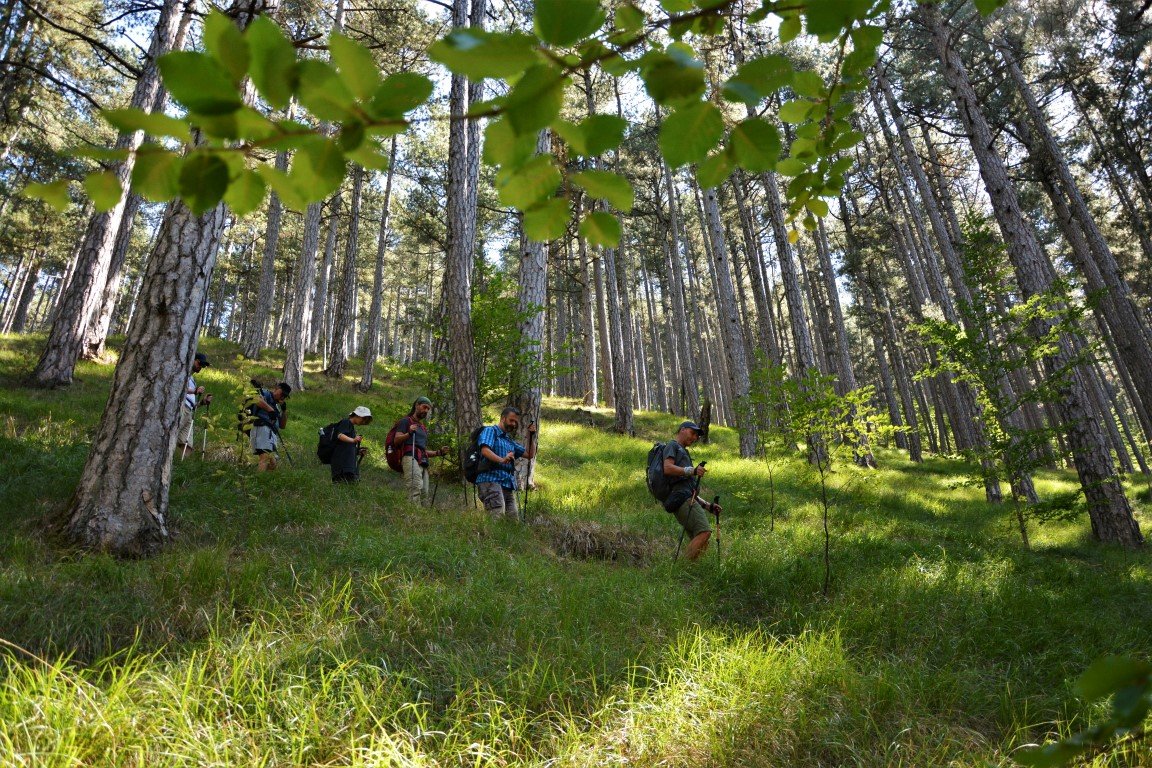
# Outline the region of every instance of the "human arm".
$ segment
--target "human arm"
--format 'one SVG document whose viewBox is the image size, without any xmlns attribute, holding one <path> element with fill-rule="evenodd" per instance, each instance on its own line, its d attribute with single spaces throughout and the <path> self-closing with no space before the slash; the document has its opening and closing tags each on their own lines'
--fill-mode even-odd
<svg viewBox="0 0 1152 768">
<path fill-rule="evenodd" d="M 696 475 L 702 475 L 706 470 L 702 467 L 683 467 L 676 464 L 672 458 L 665 458 L 663 468 L 664 475 L 670 477 L 679 478 L 690 477 Z"/>
<path fill-rule="evenodd" d="M 393 437 L 393 445 L 398 448 L 403 447 L 406 442 L 411 438 L 414 430 L 411 419 L 405 418 L 401 420 L 404 424 L 404 431 L 401 431 L 399 424 Z"/>
</svg>

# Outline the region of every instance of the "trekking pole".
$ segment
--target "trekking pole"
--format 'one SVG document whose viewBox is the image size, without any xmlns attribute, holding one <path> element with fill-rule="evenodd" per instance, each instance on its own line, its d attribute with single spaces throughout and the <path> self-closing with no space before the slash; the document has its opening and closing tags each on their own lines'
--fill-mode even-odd
<svg viewBox="0 0 1152 768">
<path fill-rule="evenodd" d="M 721 552 L 720 520 L 720 514 L 718 511 L 714 511 L 716 521 L 716 548 L 718 559 L 718 561 L 722 561 Z M 719 501 L 720 495 L 716 495 L 713 500 L 713 510 L 714 510 Z"/>
<path fill-rule="evenodd" d="M 195 423 L 196 416 L 195 409 L 192 410 L 192 423 L 190 431 L 193 435 L 190 439 L 191 444 L 194 446 Z M 189 447 L 189 442 L 187 439 L 182 443 L 181 462 L 186 458 Z M 187 438 L 186 435 L 181 438 Z"/>
<path fill-rule="evenodd" d="M 685 535 L 686 531 L 682 529 L 675 553 L 673 559 L 674 563 L 678 558 L 679 554 Z"/>
<path fill-rule="evenodd" d="M 280 433 L 278 425 L 272 424 L 272 430 L 277 439 L 277 445 L 278 447 L 282 446 L 286 457 L 288 460 L 290 465 L 294 467 L 294 462 L 285 442 Z M 279 453 L 275 448 L 273 453 Z"/>
<path fill-rule="evenodd" d="M 206 447 L 207 429 L 206 425 L 202 431 L 202 442 L 201 457 L 203 461 L 206 457 Z M 207 400 L 205 404 L 205 413 L 204 420 L 207 421 L 211 404 L 211 400 Z"/>
<path fill-rule="evenodd" d="M 525 475 L 525 486 L 523 510 L 521 516 L 521 523 L 527 520 L 528 505 L 530 496 L 532 464 L 534 460 L 534 455 L 532 459 L 527 459 Z M 531 432 L 529 436 L 529 447 L 530 449 L 538 438 L 538 432 Z"/>
</svg>

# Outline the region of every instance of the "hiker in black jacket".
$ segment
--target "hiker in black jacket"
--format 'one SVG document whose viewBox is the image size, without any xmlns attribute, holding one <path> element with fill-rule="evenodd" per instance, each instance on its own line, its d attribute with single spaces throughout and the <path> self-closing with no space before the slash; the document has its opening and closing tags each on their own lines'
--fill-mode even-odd
<svg viewBox="0 0 1152 768">
<path fill-rule="evenodd" d="M 698 499 L 699 480 L 708 471 L 703 464 L 694 466 L 687 449 L 697 441 L 700 435 L 700 429 L 693 421 L 685 421 L 680 425 L 676 437 L 665 445 L 663 455 L 664 476 L 672 490 L 664 504 L 666 510 L 674 515 L 690 538 L 685 554 L 689 560 L 697 560 L 706 549 L 711 535 L 708 513 L 718 514 L 722 511 L 719 505 Z"/>
<path fill-rule="evenodd" d="M 359 460 L 367 450 L 361 446 L 362 438 L 356 431 L 356 427 L 368 424 L 373 420 L 370 409 L 365 406 L 357 406 L 348 416 L 337 423 L 333 443 L 330 466 L 333 483 L 351 483 L 359 480 Z"/>
</svg>

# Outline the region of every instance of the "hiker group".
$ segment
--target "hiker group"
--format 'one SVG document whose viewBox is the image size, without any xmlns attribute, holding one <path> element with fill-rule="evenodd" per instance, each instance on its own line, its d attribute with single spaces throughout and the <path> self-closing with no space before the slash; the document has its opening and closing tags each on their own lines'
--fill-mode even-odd
<svg viewBox="0 0 1152 768">
<path fill-rule="evenodd" d="M 648 454 L 647 485 L 650 492 L 682 527 L 676 557 L 687 535 L 686 558 L 696 561 L 707 548 L 713 532 L 708 514 L 715 516 L 718 529 L 721 509 L 718 496 L 709 502 L 700 498 L 700 482 L 707 471 L 704 461 L 694 465 L 688 450 L 700 438 L 701 430 L 692 420 L 681 423 L 673 440 L 655 444 Z M 463 475 L 475 485 L 476 496 L 493 519 L 521 520 L 518 498 L 517 459 L 532 460 L 536 454 L 536 424 L 527 425 L 527 446 L 516 441 L 522 414 L 515 406 L 504 407 L 496 424 L 473 429 L 463 460 Z M 423 396 L 416 398 L 407 414 L 395 423 L 384 438 L 385 461 L 392 470 L 402 474 L 409 501 L 419 504 L 429 503 L 429 459 L 452 453 L 448 446 L 429 450 L 428 420 L 434 406 L 430 399 Z M 246 433 L 250 449 L 257 459 L 256 471 L 276 470 L 281 447 L 291 462 L 280 432 L 287 424 L 287 403 L 293 388 L 286 382 L 267 389 L 253 379 L 254 392 L 246 399 L 238 415 L 240 432 Z M 329 465 L 333 484 L 356 483 L 360 478 L 360 463 L 368 451 L 358 430 L 374 420 L 370 407 L 360 404 L 344 417 L 319 430 L 316 454 L 321 463 Z M 210 364 L 205 354 L 197 352 L 186 383 L 176 441 L 181 458 L 195 448 L 194 423 L 197 407 L 209 408 L 213 399 L 193 377 Z"/>
</svg>

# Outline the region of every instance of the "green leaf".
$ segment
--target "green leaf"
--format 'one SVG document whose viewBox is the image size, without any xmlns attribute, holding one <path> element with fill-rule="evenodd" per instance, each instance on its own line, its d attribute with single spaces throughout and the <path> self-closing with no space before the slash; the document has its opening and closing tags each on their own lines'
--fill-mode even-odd
<svg viewBox="0 0 1152 768">
<path fill-rule="evenodd" d="M 228 188 L 229 174 L 227 164 L 217 155 L 207 152 L 195 152 L 185 157 L 179 176 L 179 185 L 181 197 L 194 214 L 200 215 L 210 210 L 220 202 Z"/>
<path fill-rule="evenodd" d="M 1019 764 L 1032 768 L 1054 768 L 1068 764 L 1072 759 L 1086 751 L 1090 747 L 1068 744 L 1059 742 L 1048 744 L 1042 747 L 1024 747 L 1012 753 L 1012 759 Z"/>
<path fill-rule="evenodd" d="M 641 74 L 649 94 L 659 105 L 674 105 L 690 102 L 699 98 L 705 92 L 705 82 L 702 64 L 694 59 L 660 53 L 647 58 Z"/>
<path fill-rule="evenodd" d="M 541 40 L 553 46 L 568 46 L 591 35 L 604 23 L 605 15 L 598 0 L 534 0 L 534 30 Z"/>
<path fill-rule="evenodd" d="M 616 247 L 620 241 L 622 230 L 619 220 L 613 215 L 602 212 L 594 212 L 587 215 L 579 226 L 579 234 L 586 239 L 590 245 L 608 247 Z"/>
<path fill-rule="evenodd" d="M 660 4 L 666 12 L 673 14 L 689 12 L 695 9 L 691 0 L 660 0 Z"/>
<path fill-rule="evenodd" d="M 158 148 L 139 152 L 132 173 L 132 189 L 150 202 L 166 202 L 180 196 L 179 178 L 183 159 L 181 155 Z"/>
<path fill-rule="evenodd" d="M 561 119 L 553 122 L 551 127 L 568 145 L 574 154 L 582 156 L 590 156 L 587 147 L 587 139 L 581 126 L 566 120 Z"/>
<path fill-rule="evenodd" d="M 282 173 L 273 166 L 266 164 L 259 164 L 255 170 L 265 181 L 270 188 L 278 195 L 286 207 L 294 211 L 303 212 L 309 204 L 309 197 L 304 191 L 298 177 Z"/>
<path fill-rule="evenodd" d="M 251 170 L 245 170 L 229 184 L 224 200 L 227 205 L 237 216 L 242 217 L 258 209 L 261 205 L 267 191 L 266 183 L 259 174 Z"/>
<path fill-rule="evenodd" d="M 708 157 L 696 167 L 696 177 L 701 189 L 709 189 L 720 185 L 730 176 L 735 166 L 731 156 L 728 152 L 719 152 Z"/>
<path fill-rule="evenodd" d="M 873 0 L 808 0 L 806 10 L 807 32 L 816 36 L 823 42 L 830 41 L 849 29 L 856 20 L 863 17 L 871 7 Z"/>
<path fill-rule="evenodd" d="M 862 133 L 854 130 L 849 130 L 836 138 L 832 143 L 830 147 L 830 152 L 836 152 L 845 150 L 851 148 L 861 141 L 864 137 Z"/>
<path fill-rule="evenodd" d="M 779 31 L 779 35 L 780 43 L 783 45 L 795 39 L 801 33 L 801 20 L 799 15 L 795 12 L 791 12 L 781 20 Z"/>
<path fill-rule="evenodd" d="M 976 8 L 981 15 L 986 17 L 996 10 L 1006 2 L 1006 0 L 974 0 L 974 4 Z"/>
<path fill-rule="evenodd" d="M 805 206 L 813 215 L 822 218 L 828 215 L 829 209 L 828 203 L 820 198 L 814 197 L 806 201 Z"/>
<path fill-rule="evenodd" d="M 753 107 L 764 98 L 787 85 L 791 85 L 794 75 L 794 68 L 791 62 L 785 57 L 777 55 L 770 55 L 755 59 L 743 64 L 724 86 L 723 95 L 730 101 L 742 101 Z"/>
<path fill-rule="evenodd" d="M 558 69 L 548 64 L 541 64 L 530 67 L 513 87 L 505 101 L 506 117 L 518 134 L 534 133 L 550 124 L 559 113 L 564 101 L 564 88 L 569 79 Z"/>
<path fill-rule="evenodd" d="M 149 113 L 134 108 L 101 110 L 100 115 L 121 133 L 132 133 L 136 131 L 143 131 L 150 136 L 169 136 L 191 143 L 191 133 L 189 125 L 184 121 L 159 113 Z"/>
<path fill-rule="evenodd" d="M 214 59 L 202 53 L 182 51 L 167 53 L 158 59 L 158 64 L 164 83 L 173 99 L 192 112 L 210 116 L 228 114 L 240 108 L 243 104 L 240 94 L 230 74 Z"/>
<path fill-rule="evenodd" d="M 526 210 L 553 194 L 561 182 L 561 175 L 549 154 L 535 157 L 517 168 L 502 170 L 496 181 L 499 198 L 502 204 Z"/>
<path fill-rule="evenodd" d="M 615 13 L 614 22 L 615 28 L 623 32 L 630 33 L 641 29 L 646 20 L 645 14 L 634 5 L 630 3 L 626 3 L 618 8 Z"/>
<path fill-rule="evenodd" d="M 269 149 L 278 150 L 294 150 L 304 146 L 317 136 L 317 131 L 306 125 L 296 121 L 286 120 L 275 121 L 277 129 L 277 135 L 264 141 L 264 146 Z"/>
<path fill-rule="evenodd" d="M 429 49 L 430 58 L 448 67 L 452 72 L 474 79 L 490 77 L 505 78 L 519 74 L 539 60 L 536 52 L 537 38 L 521 33 L 493 33 L 477 29 L 468 28 L 454 31 L 432 45 Z"/>
<path fill-rule="evenodd" d="M 240 30 L 232 19 L 214 8 L 205 19 L 203 29 L 203 41 L 205 50 L 223 66 L 231 75 L 234 81 L 238 82 L 247 74 L 250 58 L 248 45 Z"/>
<path fill-rule="evenodd" d="M 761 118 L 749 118 L 736 126 L 733 130 L 729 141 L 735 162 L 741 167 L 753 173 L 765 172 L 775 168 L 781 151 L 781 140 L 776 127 Z"/>
<path fill-rule="evenodd" d="M 623 213 L 629 213 L 634 203 L 634 192 L 630 183 L 623 177 L 613 172 L 600 170 L 591 170 L 571 175 L 571 181 L 593 197 L 606 200 Z"/>
<path fill-rule="evenodd" d="M 702 161 L 717 144 L 723 136 L 724 126 L 720 111 L 709 102 L 700 102 L 691 106 L 679 109 L 668 117 L 660 128 L 659 143 L 662 154 L 673 169 L 685 164 Z"/>
<path fill-rule="evenodd" d="M 345 157 L 336 142 L 318 137 L 314 137 L 299 150 L 293 160 L 291 178 L 308 202 L 324 199 L 338 189 L 344 178 L 346 167 Z"/>
<path fill-rule="evenodd" d="M 815 72 L 808 70 L 795 72 L 792 85 L 793 89 L 798 95 L 807 97 L 818 98 L 824 94 L 825 88 L 824 80 Z"/>
<path fill-rule="evenodd" d="M 884 31 L 882 27 L 875 25 L 861 25 L 852 29 L 850 35 L 855 49 L 863 51 L 870 50 L 874 53 L 875 51 L 883 41 Z"/>
<path fill-rule="evenodd" d="M 1149 663 L 1131 658 L 1115 656 L 1105 656 L 1094 661 L 1078 680 L 1073 688 L 1076 695 L 1087 701 L 1093 701 L 1113 693 L 1119 689 L 1143 678 L 1147 678 L 1152 671 L 1152 667 Z"/>
<path fill-rule="evenodd" d="M 343 124 L 339 132 L 338 139 L 338 143 L 342 150 L 347 153 L 354 151 L 361 146 L 366 137 L 365 127 L 363 123 L 359 121 L 350 121 Z"/>
<path fill-rule="evenodd" d="M 252 141 L 264 141 L 272 138 L 279 133 L 278 125 L 253 108 L 246 106 L 236 112 L 234 116 L 236 121 L 236 130 L 240 137 Z"/>
<path fill-rule="evenodd" d="M 105 212 L 113 208 L 120 200 L 124 193 L 116 174 L 109 172 L 95 172 L 87 175 L 83 182 L 84 189 L 99 212 Z"/>
<path fill-rule="evenodd" d="M 114 162 L 119 162 L 128 159 L 131 153 L 126 149 L 119 149 L 89 145 L 72 148 L 66 151 L 68 155 L 76 157 L 82 157 L 94 159 L 99 161 Z"/>
<path fill-rule="evenodd" d="M 568 200 L 564 198 L 552 198 L 536 205 L 523 213 L 523 225 L 525 234 L 531 241 L 544 242 L 562 237 L 567 231 L 570 214 Z"/>
<path fill-rule="evenodd" d="M 238 121 L 236 117 L 237 112 L 220 115 L 209 115 L 189 114 L 189 120 L 198 127 L 204 136 L 211 139 L 235 140 L 240 137 Z"/>
<path fill-rule="evenodd" d="M 356 118 L 355 99 L 334 67 L 324 61 L 313 59 L 307 59 L 298 63 L 297 70 L 299 76 L 298 97 L 301 104 L 319 119 L 340 122 Z"/>
<path fill-rule="evenodd" d="M 805 172 L 808 168 L 808 164 L 795 158 L 789 157 L 778 161 L 776 165 L 776 172 L 781 175 L 790 177 L 797 176 Z"/>
<path fill-rule="evenodd" d="M 780 120 L 787 123 L 796 124 L 804 122 L 808 117 L 815 105 L 812 102 L 804 100 L 792 100 L 781 105 L 778 114 Z"/>
<path fill-rule="evenodd" d="M 422 105 L 432 93 L 433 85 L 429 78 L 414 72 L 401 72 L 390 76 L 374 91 L 369 107 L 369 113 L 378 118 L 402 118 L 405 113 Z"/>
<path fill-rule="evenodd" d="M 275 109 L 283 109 L 287 107 L 298 83 L 297 65 L 295 48 L 277 24 L 266 16 L 258 16 L 248 27 L 245 33 L 251 56 L 250 72 L 253 83 L 267 102 Z"/>
<path fill-rule="evenodd" d="M 329 49 L 332 59 L 336 64 L 344 83 L 357 99 L 365 100 L 372 96 L 381 82 L 380 70 L 371 53 L 365 46 L 334 30 L 329 37 Z"/>
<path fill-rule="evenodd" d="M 390 166 L 389 153 L 373 141 L 367 141 L 356 149 L 347 153 L 347 158 L 365 168 L 380 171 L 386 171 Z"/>
<path fill-rule="evenodd" d="M 69 179 L 60 179 L 49 183 L 30 183 L 23 189 L 22 193 L 26 198 L 41 200 L 53 208 L 58 212 L 62 213 L 66 211 L 70 205 L 71 201 L 69 193 Z"/>
<path fill-rule="evenodd" d="M 584 155 L 595 157 L 618 147 L 623 140 L 628 125 L 627 121 L 614 115 L 591 115 L 583 120 L 580 125 L 586 142 Z"/>
<path fill-rule="evenodd" d="M 535 154 L 536 144 L 536 137 L 530 134 L 517 134 L 507 119 L 500 118 L 489 123 L 485 131 L 485 139 L 483 147 L 483 157 L 486 163 L 493 166 L 512 167 L 520 165 Z"/>
</svg>

